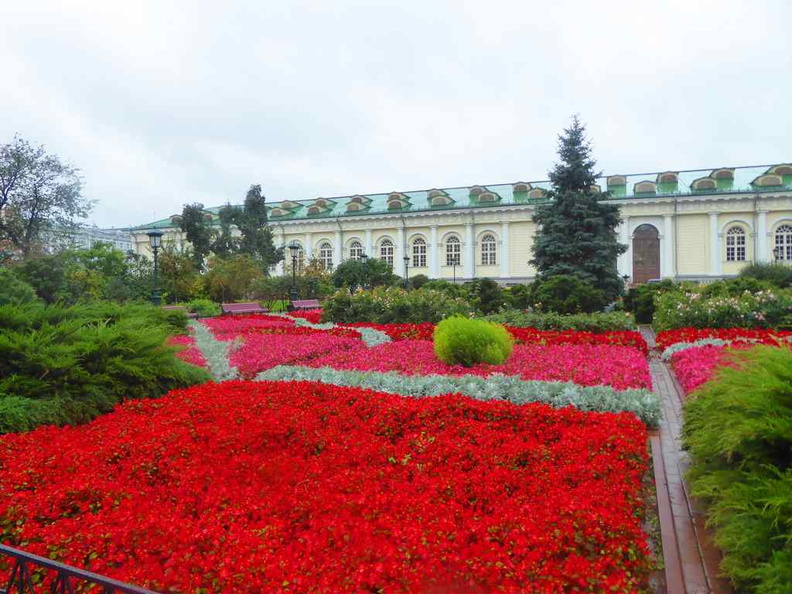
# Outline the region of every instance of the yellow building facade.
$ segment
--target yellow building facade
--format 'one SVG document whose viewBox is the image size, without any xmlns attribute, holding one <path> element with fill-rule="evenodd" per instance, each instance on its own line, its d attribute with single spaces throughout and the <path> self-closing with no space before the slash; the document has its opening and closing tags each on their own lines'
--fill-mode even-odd
<svg viewBox="0 0 792 594">
<path fill-rule="evenodd" d="M 342 261 L 366 256 L 388 260 L 396 273 L 460 281 L 487 277 L 506 285 L 530 281 L 536 274 L 529 262 L 537 226 L 531 221 L 536 208 L 547 200 L 548 182 L 514 183 L 276 202 L 267 207 L 277 246 L 297 243 L 301 259 L 318 258 L 329 270 Z M 792 164 L 604 176 L 592 191 L 608 192 L 607 202 L 619 205 L 623 222 L 618 232 L 620 241 L 629 248 L 618 260 L 619 273 L 636 283 L 658 278 L 703 281 L 735 275 L 746 263 L 778 261 L 792 264 Z M 163 241 L 185 244 L 175 216 L 132 229 L 137 253 L 149 254 L 147 231 L 155 228 L 164 232 Z M 206 218 L 216 222 L 218 207 L 206 209 Z M 284 273 L 282 262 L 273 273 Z"/>
</svg>

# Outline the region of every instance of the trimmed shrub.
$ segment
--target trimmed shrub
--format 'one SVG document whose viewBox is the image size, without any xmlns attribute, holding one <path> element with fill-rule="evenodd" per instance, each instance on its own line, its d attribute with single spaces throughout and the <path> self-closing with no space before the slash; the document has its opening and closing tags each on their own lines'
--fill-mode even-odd
<svg viewBox="0 0 792 594">
<path fill-rule="evenodd" d="M 601 312 L 607 304 L 607 299 L 604 292 L 593 285 L 572 275 L 557 275 L 536 281 L 531 287 L 531 298 L 535 308 L 546 311 L 550 311 L 565 314 Z"/>
<path fill-rule="evenodd" d="M 6 268 L 0 268 L 0 305 L 17 305 L 34 301 L 38 298 L 32 286 L 18 277 L 10 270 Z"/>
<path fill-rule="evenodd" d="M 762 281 L 766 281 L 779 288 L 792 288 L 792 266 L 778 262 L 772 263 L 756 263 L 747 265 L 740 271 L 739 276 L 743 278 L 753 278 Z"/>
<path fill-rule="evenodd" d="M 550 312 L 546 313 L 528 312 L 507 309 L 495 314 L 486 316 L 486 320 L 510 326 L 525 328 L 535 328 L 539 330 L 569 330 L 598 332 L 632 330 L 636 328 L 632 315 L 621 312 L 599 312 L 595 313 L 566 315 Z"/>
<path fill-rule="evenodd" d="M 429 322 L 436 323 L 447 317 L 454 315 L 470 315 L 473 309 L 464 299 L 451 297 L 444 293 L 432 290 L 422 289 L 410 291 L 395 287 L 378 287 L 370 291 L 352 292 L 345 289 L 340 290 L 323 304 L 323 321 L 341 323 L 366 322 L 381 323 L 416 323 Z"/>
<path fill-rule="evenodd" d="M 500 365 L 508 358 L 512 351 L 514 339 L 508 331 L 501 325 L 478 319 L 470 319 L 459 316 L 455 316 L 442 321 L 436 326 L 434 334 L 434 347 L 435 353 L 440 360 L 449 365 L 461 365 L 468 367 L 481 363 Z"/>
<path fill-rule="evenodd" d="M 792 579 L 792 349 L 763 346 L 735 352 L 729 366 L 720 368 L 713 379 L 694 392 L 685 402 L 683 438 L 692 458 L 689 475 L 694 495 L 705 499 L 710 524 L 715 527 L 715 543 L 725 552 L 722 568 L 742 591 L 774 593 L 787 592 Z"/>
</svg>

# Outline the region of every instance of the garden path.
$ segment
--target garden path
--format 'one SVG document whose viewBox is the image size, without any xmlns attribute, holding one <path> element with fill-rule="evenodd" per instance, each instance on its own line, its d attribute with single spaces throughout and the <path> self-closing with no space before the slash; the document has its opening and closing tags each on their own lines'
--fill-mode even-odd
<svg viewBox="0 0 792 594">
<path fill-rule="evenodd" d="M 663 410 L 663 419 L 660 424 L 659 434 L 651 437 L 657 492 L 657 498 L 666 577 L 666 591 L 670 594 L 704 594 L 709 593 L 724 594 L 733 592 L 728 581 L 718 575 L 718 566 L 721 560 L 721 554 L 712 541 L 710 532 L 705 528 L 705 515 L 700 505 L 691 497 L 688 486 L 683 478 L 689 462 L 687 453 L 682 450 L 681 438 L 683 393 L 671 370 L 659 357 L 658 353 L 652 349 L 649 364 L 655 391 L 661 396 Z M 655 336 L 652 328 L 644 326 L 640 330 L 651 350 L 655 345 Z"/>
</svg>

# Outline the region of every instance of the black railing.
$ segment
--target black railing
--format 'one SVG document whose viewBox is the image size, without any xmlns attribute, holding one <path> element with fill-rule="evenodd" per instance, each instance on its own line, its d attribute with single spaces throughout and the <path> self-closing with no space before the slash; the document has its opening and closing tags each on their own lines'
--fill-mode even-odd
<svg viewBox="0 0 792 594">
<path fill-rule="evenodd" d="M 98 586 L 97 592 L 104 594 L 157 594 L 150 590 L 125 583 L 87 571 L 0 544 L 0 561 L 10 559 L 12 565 L 9 577 L 4 585 L 0 580 L 0 594 L 35 594 L 46 592 L 50 594 L 74 594 L 76 586 L 83 584 Z M 50 580 L 34 579 L 33 574 L 36 569 L 45 569 Z"/>
</svg>

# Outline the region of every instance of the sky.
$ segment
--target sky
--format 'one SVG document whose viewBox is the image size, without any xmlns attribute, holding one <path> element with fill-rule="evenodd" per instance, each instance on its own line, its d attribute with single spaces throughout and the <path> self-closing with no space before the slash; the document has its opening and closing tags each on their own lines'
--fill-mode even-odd
<svg viewBox="0 0 792 594">
<path fill-rule="evenodd" d="M 558 135 L 576 113 L 587 126 L 599 168 L 610 174 L 792 162 L 792 3 L 787 0 L 657 0 L 433 1 L 201 1 L 0 1 L 0 143 L 10 142 L 16 133 L 82 170 L 85 196 L 97 203 L 87 222 L 104 227 L 139 225 L 180 212 L 185 203 L 201 202 L 208 207 L 241 202 L 250 184 L 261 183 L 268 201 L 541 180 L 554 163 Z"/>
</svg>

